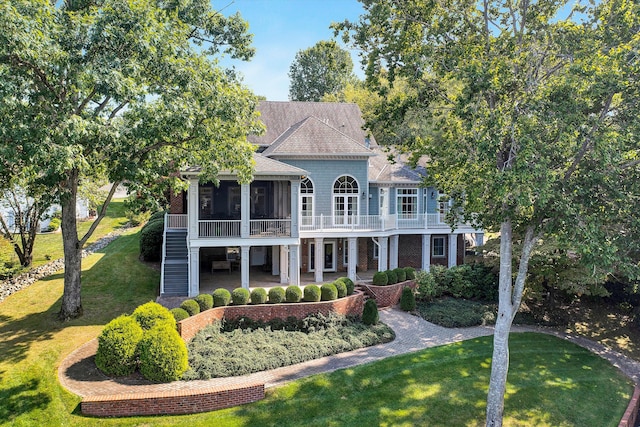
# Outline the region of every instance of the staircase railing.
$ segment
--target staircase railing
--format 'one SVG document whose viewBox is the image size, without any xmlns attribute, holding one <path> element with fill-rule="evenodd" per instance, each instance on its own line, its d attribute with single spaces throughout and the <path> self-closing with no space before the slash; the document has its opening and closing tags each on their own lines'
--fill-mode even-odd
<svg viewBox="0 0 640 427">
<path fill-rule="evenodd" d="M 161 272 L 160 295 L 164 294 L 164 289 L 165 283 L 164 284 L 165 269 L 166 257 L 167 235 L 167 231 L 169 220 L 169 214 L 165 213 L 163 234 L 162 257 Z"/>
</svg>

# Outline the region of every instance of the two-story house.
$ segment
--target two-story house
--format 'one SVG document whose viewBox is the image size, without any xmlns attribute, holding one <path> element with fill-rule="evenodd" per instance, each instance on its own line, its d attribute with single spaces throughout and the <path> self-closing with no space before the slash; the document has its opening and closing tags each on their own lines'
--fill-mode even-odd
<svg viewBox="0 0 640 427">
<path fill-rule="evenodd" d="M 240 272 L 240 286 L 249 287 L 251 269 L 259 266 L 277 276 L 282 284 L 299 284 L 300 273 L 313 273 L 316 282 L 322 282 L 324 272 L 343 271 L 354 281 L 358 271 L 379 270 L 408 266 L 426 270 L 433 264 L 452 266 L 464 262 L 466 235 L 480 245 L 483 232 L 467 224 L 458 224 L 453 231 L 443 220 L 449 204 L 437 189 L 420 187 L 425 169 L 411 169 L 399 160 L 392 162 L 363 127 L 364 123 L 358 105 L 341 103 L 277 102 L 263 101 L 258 107 L 267 131 L 261 136 L 249 136 L 250 141 L 257 145 L 254 181 L 246 185 L 238 184 L 233 174 L 221 173 L 219 186 L 199 181 L 197 167 L 182 171 L 182 176 L 190 181 L 187 193 L 173 197 L 166 225 L 161 291 L 163 295 L 195 295 L 199 293 L 201 273 L 238 268 Z"/>
</svg>

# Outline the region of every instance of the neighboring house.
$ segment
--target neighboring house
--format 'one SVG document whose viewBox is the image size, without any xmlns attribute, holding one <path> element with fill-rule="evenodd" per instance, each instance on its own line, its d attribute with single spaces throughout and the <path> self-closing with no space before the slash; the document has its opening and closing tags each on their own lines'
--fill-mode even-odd
<svg viewBox="0 0 640 427">
<path fill-rule="evenodd" d="M 0 201 L 0 212 L 10 230 L 17 232 L 17 228 L 15 214 L 14 210 L 1 200 Z M 52 205 L 41 218 L 40 223 L 40 231 L 46 231 L 52 218 L 55 213 L 60 211 L 61 207 L 58 205 Z M 88 200 L 80 199 L 76 202 L 76 218 L 80 220 L 88 219 L 90 216 Z M 26 205 L 26 200 L 23 204 Z"/>
<path fill-rule="evenodd" d="M 409 266 L 425 270 L 434 264 L 451 266 L 463 263 L 467 239 L 482 244 L 482 231 L 467 224 L 458 224 L 454 231 L 443 221 L 449 205 L 437 189 L 420 187 L 425 168 L 411 169 L 400 161 L 392 162 L 363 128 L 364 123 L 358 105 L 338 103 L 285 102 L 262 101 L 258 108 L 266 128 L 265 135 L 248 137 L 257 147 L 254 182 L 239 186 L 233 174 L 220 173 L 220 186 L 199 182 L 197 166 L 181 172 L 190 184 L 187 193 L 172 197 L 171 210 L 168 216 L 163 263 L 161 294 L 194 295 L 199 293 L 200 273 L 212 269 L 230 269 L 236 264 L 241 272 L 241 286 L 248 287 L 251 266 L 261 266 L 279 277 L 281 283 L 299 284 L 299 274 L 313 272 L 316 282 L 322 282 L 324 272 L 344 271 L 354 281 L 357 271 L 388 269 Z"/>
</svg>

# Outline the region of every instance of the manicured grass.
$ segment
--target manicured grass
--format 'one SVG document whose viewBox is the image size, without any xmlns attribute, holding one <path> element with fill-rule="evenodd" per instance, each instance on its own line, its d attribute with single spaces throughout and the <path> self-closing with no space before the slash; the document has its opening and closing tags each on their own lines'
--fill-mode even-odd
<svg viewBox="0 0 640 427">
<path fill-rule="evenodd" d="M 38 282 L 0 302 L 0 424 L 15 426 L 129 426 L 138 425 L 181 426 L 228 426 L 423 425 L 483 425 L 491 352 L 491 337 L 431 349 L 363 366 L 297 381 L 269 392 L 265 400 L 246 406 L 208 413 L 187 416 L 102 419 L 84 417 L 79 412 L 80 398 L 69 393 L 60 386 L 57 379 L 57 366 L 72 351 L 98 334 L 104 324 L 121 313 L 131 313 L 136 306 L 155 298 L 160 275 L 138 261 L 139 230 L 132 229 L 105 249 L 83 260 L 83 301 L 85 316 L 63 324 L 56 319 L 62 293 L 62 274 Z M 511 365 L 506 406 L 505 425 L 549 426 L 598 426 L 617 425 L 625 409 L 632 390 L 632 384 L 606 361 L 573 344 L 549 336 L 534 334 L 514 334 L 511 339 Z"/>
</svg>

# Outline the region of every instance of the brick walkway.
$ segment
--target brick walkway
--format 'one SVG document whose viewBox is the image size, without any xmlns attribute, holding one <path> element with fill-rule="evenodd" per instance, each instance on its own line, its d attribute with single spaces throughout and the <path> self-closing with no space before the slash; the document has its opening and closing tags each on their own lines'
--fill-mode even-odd
<svg viewBox="0 0 640 427">
<path fill-rule="evenodd" d="M 263 382 L 267 388 L 281 385 L 287 382 L 312 375 L 375 361 L 388 357 L 455 342 L 493 334 L 493 327 L 479 327 L 452 329 L 441 327 L 427 322 L 420 318 L 394 308 L 380 311 L 380 319 L 395 331 L 396 339 L 392 342 L 310 361 L 290 366 L 243 376 L 194 381 L 180 381 L 164 384 L 153 384 L 141 377 L 129 377 L 125 379 L 110 379 L 98 371 L 93 362 L 93 357 L 97 348 L 97 340 L 92 340 L 69 355 L 59 367 L 59 378 L 62 385 L 72 392 L 82 397 L 105 395 L 114 395 L 196 390 L 229 385 Z M 546 333 L 566 339 L 584 347 L 608 360 L 636 383 L 640 383 L 640 363 L 587 339 L 538 328 L 516 326 L 511 329 L 515 332 L 532 331 Z"/>
</svg>

